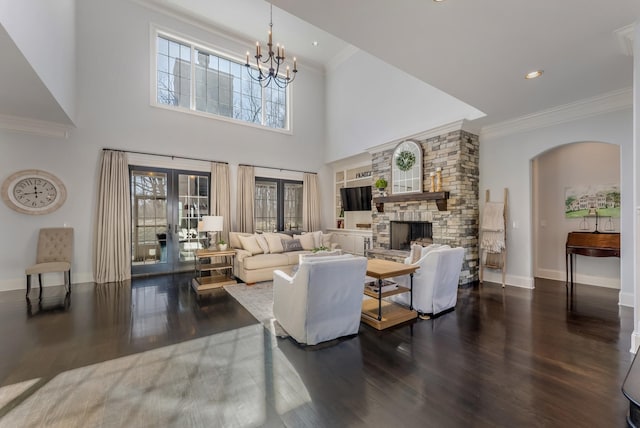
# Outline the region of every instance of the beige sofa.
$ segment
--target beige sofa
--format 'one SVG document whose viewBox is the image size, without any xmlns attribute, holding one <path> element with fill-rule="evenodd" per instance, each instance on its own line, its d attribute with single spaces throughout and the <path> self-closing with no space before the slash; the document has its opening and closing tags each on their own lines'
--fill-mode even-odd
<svg viewBox="0 0 640 428">
<path fill-rule="evenodd" d="M 337 248 L 335 244 L 331 242 L 332 234 L 324 234 L 320 232 L 309 233 L 301 236 L 276 233 L 254 234 L 238 232 L 229 232 L 229 244 L 236 252 L 233 272 L 235 277 L 246 283 L 253 283 L 273 280 L 273 270 L 280 270 L 291 274 L 292 268 L 298 264 L 300 254 L 310 254 L 313 248 L 322 245 L 331 249 Z M 293 240 L 298 239 L 301 244 L 301 249 L 286 252 L 287 248 L 279 247 L 278 242 Z M 258 240 L 262 242 L 253 242 Z"/>
</svg>

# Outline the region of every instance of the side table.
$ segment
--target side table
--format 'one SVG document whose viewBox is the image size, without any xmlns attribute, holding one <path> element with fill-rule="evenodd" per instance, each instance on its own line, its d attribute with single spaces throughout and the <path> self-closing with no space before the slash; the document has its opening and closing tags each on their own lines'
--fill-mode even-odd
<svg viewBox="0 0 640 428">
<path fill-rule="evenodd" d="M 418 314 L 412 307 L 413 295 L 413 276 L 418 267 L 413 265 L 406 265 L 401 263 L 379 259 L 368 259 L 366 275 L 372 277 L 378 280 L 379 287 L 377 292 L 370 291 L 365 288 L 364 294 L 373 298 L 363 301 L 361 321 L 379 330 L 382 330 L 416 318 Z M 384 292 L 382 290 L 383 279 L 410 274 L 410 288 L 398 286 L 395 290 Z M 385 301 L 382 298 L 405 292 L 410 292 L 410 308 L 405 308 L 393 302 Z"/>
<path fill-rule="evenodd" d="M 232 274 L 233 264 L 233 260 L 237 252 L 233 249 L 222 251 L 211 249 L 200 249 L 195 252 L 195 276 L 192 281 L 192 287 L 197 294 L 200 295 L 222 287 L 222 286 L 237 283 Z"/>
</svg>

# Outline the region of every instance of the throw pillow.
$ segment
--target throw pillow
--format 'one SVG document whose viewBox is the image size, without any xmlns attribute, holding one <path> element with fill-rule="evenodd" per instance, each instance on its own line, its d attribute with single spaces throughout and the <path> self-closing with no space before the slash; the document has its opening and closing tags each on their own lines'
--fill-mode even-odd
<svg viewBox="0 0 640 428">
<path fill-rule="evenodd" d="M 256 236 L 256 240 L 261 249 L 262 249 L 263 253 L 268 254 L 269 252 L 269 248 L 268 243 L 265 237 L 261 234 L 258 234 L 254 236 Z"/>
<path fill-rule="evenodd" d="M 311 233 L 305 233 L 307 234 L 299 235 L 293 235 L 294 239 L 298 239 L 299 240 L 303 250 L 307 250 L 310 251 L 317 247 L 315 242 L 314 235 Z"/>
<path fill-rule="evenodd" d="M 323 246 L 327 248 L 331 248 L 331 240 L 333 236 L 333 233 L 328 233 L 326 234 L 321 232 L 321 246 Z"/>
<path fill-rule="evenodd" d="M 299 239 L 287 239 L 289 240 L 282 239 L 283 252 L 300 251 L 304 250 L 303 249 Z"/>
<path fill-rule="evenodd" d="M 282 253 L 284 250 L 282 243 L 282 238 L 278 234 L 272 233 L 265 233 L 264 236 L 268 244 L 270 253 Z"/>
<path fill-rule="evenodd" d="M 263 253 L 263 249 L 259 246 L 255 235 L 250 235 L 248 236 L 240 236 L 238 237 L 242 245 L 243 249 L 249 252 L 253 255 Z"/>
<path fill-rule="evenodd" d="M 323 246 L 322 245 L 322 231 L 317 231 L 315 232 L 308 232 L 313 236 L 314 242 L 314 246 L 315 248 Z"/>
</svg>

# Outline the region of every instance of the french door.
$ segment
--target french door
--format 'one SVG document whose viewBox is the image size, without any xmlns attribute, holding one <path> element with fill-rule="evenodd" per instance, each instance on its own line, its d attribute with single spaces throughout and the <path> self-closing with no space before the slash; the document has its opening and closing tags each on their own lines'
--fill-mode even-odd
<svg viewBox="0 0 640 428">
<path fill-rule="evenodd" d="M 130 166 L 132 241 L 132 274 L 167 273 L 194 269 L 194 252 L 204 246 L 206 235 L 198 231 L 198 221 L 205 215 L 209 215 L 209 204 L 210 174 L 201 172 Z"/>
</svg>

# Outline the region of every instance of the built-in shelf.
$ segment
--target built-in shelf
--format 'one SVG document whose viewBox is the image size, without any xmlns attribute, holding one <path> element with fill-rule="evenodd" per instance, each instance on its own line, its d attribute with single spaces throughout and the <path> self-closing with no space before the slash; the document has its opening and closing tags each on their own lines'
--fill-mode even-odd
<svg viewBox="0 0 640 428">
<path fill-rule="evenodd" d="M 409 202 L 427 200 L 433 200 L 435 201 L 439 211 L 447 211 L 447 201 L 449 197 L 449 192 L 445 191 L 441 192 L 428 192 L 386 196 L 373 198 L 373 202 L 376 206 L 378 212 L 384 212 L 384 203 Z"/>
</svg>

